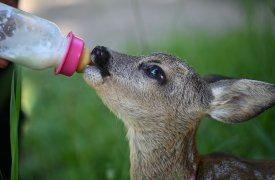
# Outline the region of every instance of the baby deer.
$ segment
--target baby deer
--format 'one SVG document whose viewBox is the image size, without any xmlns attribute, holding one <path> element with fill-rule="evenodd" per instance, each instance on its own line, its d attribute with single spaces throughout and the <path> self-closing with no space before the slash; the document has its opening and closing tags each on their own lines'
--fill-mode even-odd
<svg viewBox="0 0 275 180">
<path fill-rule="evenodd" d="M 159 180 L 182 179 L 275 179 L 275 161 L 250 161 L 228 155 L 218 153 L 202 156 L 198 154 L 195 144 L 195 135 L 200 121 L 206 114 L 224 123 L 236 123 L 245 121 L 257 115 L 275 104 L 275 85 L 259 81 L 244 79 L 229 79 L 217 76 L 215 80 L 211 83 L 203 79 L 187 64 L 173 56 L 162 53 L 158 53 L 147 56 L 130 56 L 112 51 L 104 47 L 96 47 L 92 52 L 93 65 L 87 66 L 84 72 L 84 78 L 89 85 L 93 87 L 106 105 L 123 121 L 127 128 L 130 147 L 131 171 L 131 180 L 148 179 Z"/>
</svg>

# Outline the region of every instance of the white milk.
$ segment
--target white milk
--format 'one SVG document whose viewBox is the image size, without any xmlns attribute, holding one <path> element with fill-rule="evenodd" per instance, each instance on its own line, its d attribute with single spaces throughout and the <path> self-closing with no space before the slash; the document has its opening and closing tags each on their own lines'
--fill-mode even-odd
<svg viewBox="0 0 275 180">
<path fill-rule="evenodd" d="M 58 27 L 54 23 L 13 8 L 0 3 L 0 57 L 33 69 L 43 69 L 51 67 L 57 67 L 64 55 L 67 47 L 67 38 L 63 36 Z"/>
</svg>

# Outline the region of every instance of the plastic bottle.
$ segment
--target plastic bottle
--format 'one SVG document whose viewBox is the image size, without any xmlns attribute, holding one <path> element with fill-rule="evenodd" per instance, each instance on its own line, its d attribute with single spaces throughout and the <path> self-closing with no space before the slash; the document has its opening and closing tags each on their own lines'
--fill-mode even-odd
<svg viewBox="0 0 275 180">
<path fill-rule="evenodd" d="M 75 71 L 81 72 L 85 66 L 91 62 L 90 55 L 90 51 L 84 47 L 84 41 L 75 36 L 71 31 L 66 38 L 61 32 L 57 25 L 49 21 L 1 3 L 0 4 L 0 57 L 27 67 L 30 68 L 39 70 L 54 67 L 56 74 L 63 74 L 70 77 Z"/>
</svg>

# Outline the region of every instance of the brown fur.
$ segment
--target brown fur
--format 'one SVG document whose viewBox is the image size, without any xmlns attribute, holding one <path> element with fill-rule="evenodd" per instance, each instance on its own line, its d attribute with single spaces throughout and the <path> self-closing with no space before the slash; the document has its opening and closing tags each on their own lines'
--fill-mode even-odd
<svg viewBox="0 0 275 180">
<path fill-rule="evenodd" d="M 251 162 L 226 155 L 218 155 L 200 156 L 197 152 L 195 145 L 195 134 L 201 118 L 208 114 L 221 121 L 231 123 L 244 121 L 256 115 L 265 109 L 271 107 L 275 102 L 275 89 L 274 85 L 258 81 L 229 79 L 221 80 L 210 84 L 205 81 L 189 66 L 184 62 L 172 56 L 162 53 L 154 54 L 147 56 L 130 56 L 122 54 L 109 50 L 111 57 L 108 63 L 109 76 L 102 76 L 99 69 L 95 66 L 89 66 L 85 69 L 84 76 L 86 82 L 94 88 L 103 101 L 117 116 L 123 120 L 128 130 L 127 136 L 129 140 L 130 147 L 131 169 L 131 179 L 135 180 L 144 179 L 155 179 L 159 180 L 180 179 L 191 179 L 195 177 L 198 179 L 244 179 L 247 177 L 254 179 L 275 179 L 275 173 L 274 162 Z M 162 68 L 165 73 L 166 79 L 165 83 L 161 84 L 154 79 L 147 76 L 141 68 L 142 65 L 156 65 Z"/>
</svg>

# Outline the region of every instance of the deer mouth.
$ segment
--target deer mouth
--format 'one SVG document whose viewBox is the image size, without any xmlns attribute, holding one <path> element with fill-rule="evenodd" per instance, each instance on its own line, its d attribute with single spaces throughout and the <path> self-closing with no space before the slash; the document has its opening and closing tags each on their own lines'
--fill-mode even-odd
<svg viewBox="0 0 275 180">
<path fill-rule="evenodd" d="M 98 46 L 94 48 L 91 53 L 91 58 L 93 63 L 91 65 L 87 65 L 85 69 L 84 70 L 84 79 L 90 86 L 95 87 L 101 84 L 103 84 L 105 77 L 107 77 L 111 75 L 108 69 L 110 56 L 109 50 L 105 47 L 101 46 Z"/>
</svg>

